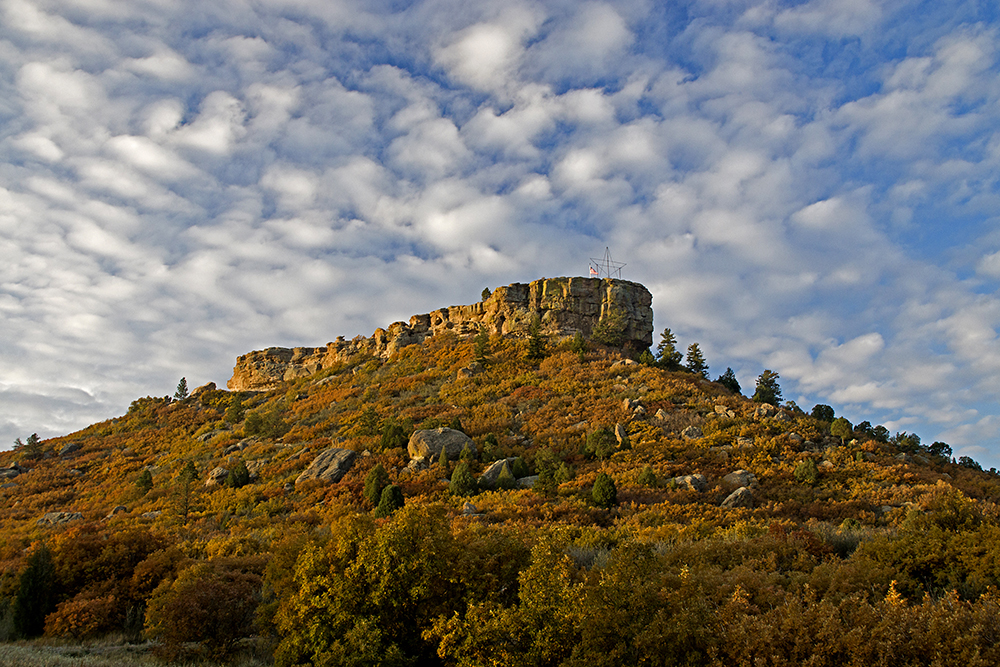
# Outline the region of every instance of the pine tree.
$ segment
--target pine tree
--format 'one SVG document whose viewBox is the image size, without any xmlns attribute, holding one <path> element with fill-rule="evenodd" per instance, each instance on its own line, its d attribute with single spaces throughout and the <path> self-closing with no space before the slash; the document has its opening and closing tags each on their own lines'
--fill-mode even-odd
<svg viewBox="0 0 1000 667">
<path fill-rule="evenodd" d="M 140 489 L 142 495 L 146 495 L 153 487 L 153 481 L 151 472 L 147 469 L 144 469 L 134 484 Z"/>
<path fill-rule="evenodd" d="M 614 482 L 610 476 L 601 471 L 596 478 L 592 491 L 592 500 L 595 505 L 608 509 L 617 503 L 617 490 Z"/>
<path fill-rule="evenodd" d="M 489 335 L 482 326 L 473 340 L 475 361 L 485 366 L 487 364 L 492 351 L 491 348 Z"/>
<path fill-rule="evenodd" d="M 706 379 L 708 378 L 708 366 L 697 342 L 692 344 L 687 348 L 686 368 L 691 372 L 700 375 Z"/>
<path fill-rule="evenodd" d="M 491 295 L 491 290 L 487 287 L 486 286 L 481 293 L 481 301 L 485 301 L 489 299 Z"/>
<path fill-rule="evenodd" d="M 781 399 L 781 390 L 778 384 L 779 374 L 770 370 L 765 370 L 757 379 L 755 392 L 752 398 L 753 402 L 764 403 L 768 403 L 777 407 Z"/>
<path fill-rule="evenodd" d="M 174 396 L 175 399 L 180 400 L 186 399 L 189 395 L 187 382 L 185 377 L 182 377 L 178 383 L 176 389 Z"/>
<path fill-rule="evenodd" d="M 453 495 L 462 496 L 467 496 L 475 494 L 478 489 L 478 485 L 475 478 L 472 474 L 468 462 L 462 461 L 456 467 L 452 475 L 449 485 L 449 490 Z"/>
<path fill-rule="evenodd" d="M 504 462 L 500 474 L 497 479 L 496 484 L 496 489 L 511 490 L 517 487 L 517 482 L 515 477 L 508 466 L 507 462 Z"/>
<path fill-rule="evenodd" d="M 545 354 L 546 342 L 541 333 L 540 320 L 537 315 L 533 319 L 529 331 L 528 347 L 526 356 L 529 361 L 538 361 L 544 358 Z"/>
<path fill-rule="evenodd" d="M 364 486 L 363 495 L 373 507 L 379 503 L 384 488 L 390 485 L 390 479 L 383 465 L 380 461 L 371 469 L 366 477 Z"/>
<path fill-rule="evenodd" d="M 404 506 L 405 501 L 400 487 L 391 484 L 383 488 L 378 505 L 374 513 L 375 517 L 380 518 L 389 516 Z"/>
<path fill-rule="evenodd" d="M 27 566 L 18 579 L 18 588 L 14 602 L 13 620 L 15 632 L 21 637 L 28 638 L 42 635 L 46 615 L 53 610 L 56 601 L 54 588 L 56 576 L 56 571 L 49 549 L 43 544 L 27 560 Z"/>
<path fill-rule="evenodd" d="M 728 366 L 725 372 L 715 381 L 725 387 L 734 394 L 741 394 L 741 388 L 733 370 Z"/>
<path fill-rule="evenodd" d="M 240 459 L 231 469 L 225 480 L 225 486 L 232 488 L 241 488 L 250 482 L 250 474 L 244 462 Z"/>
<path fill-rule="evenodd" d="M 570 345 L 570 350 L 578 355 L 579 359 L 582 363 L 585 359 L 587 349 L 587 345 L 582 333 L 577 330 L 572 339 Z"/>
<path fill-rule="evenodd" d="M 448 461 L 449 461 L 447 453 L 446 448 L 442 446 L 438 459 L 438 465 L 446 476 L 449 468 Z"/>
<path fill-rule="evenodd" d="M 625 335 L 627 327 L 627 319 L 620 309 L 611 307 L 601 316 L 598 322 L 594 327 L 591 336 L 594 341 L 609 347 L 621 347 L 625 341 Z"/>
<path fill-rule="evenodd" d="M 677 341 L 674 335 L 669 328 L 665 328 L 661 335 L 661 340 L 657 347 L 656 357 L 658 364 L 665 369 L 672 370 L 679 368 L 682 360 L 682 354 L 676 350 Z"/>
</svg>

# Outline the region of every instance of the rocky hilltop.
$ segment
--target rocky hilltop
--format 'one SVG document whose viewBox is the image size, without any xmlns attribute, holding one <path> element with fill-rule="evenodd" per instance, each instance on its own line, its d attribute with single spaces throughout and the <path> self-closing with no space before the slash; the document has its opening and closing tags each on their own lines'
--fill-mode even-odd
<svg viewBox="0 0 1000 667">
<path fill-rule="evenodd" d="M 235 391 L 272 389 L 282 382 L 309 375 L 361 353 L 387 358 L 403 347 L 421 342 L 441 332 L 451 331 L 461 336 L 473 336 L 482 328 L 491 333 L 509 336 L 526 336 L 533 320 L 537 315 L 543 333 L 549 336 L 571 336 L 578 332 L 588 338 L 601 318 L 612 312 L 619 312 L 625 320 L 625 347 L 632 350 L 645 350 L 652 344 L 653 318 L 651 293 L 641 284 L 623 280 L 574 277 L 541 278 L 528 284 L 516 283 L 495 289 L 487 299 L 471 305 L 447 307 L 410 318 L 409 323 L 397 322 L 376 330 L 371 337 L 359 336 L 349 341 L 341 337 L 323 347 L 271 348 L 250 352 L 238 358 L 232 378 L 226 383 L 229 389 Z"/>
</svg>

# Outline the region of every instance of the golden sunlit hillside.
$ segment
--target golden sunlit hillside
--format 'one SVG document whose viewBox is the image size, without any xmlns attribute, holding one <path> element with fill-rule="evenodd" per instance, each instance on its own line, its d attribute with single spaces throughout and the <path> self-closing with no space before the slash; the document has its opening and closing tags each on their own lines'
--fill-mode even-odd
<svg viewBox="0 0 1000 667">
<path fill-rule="evenodd" d="M 138 397 L 125 414 L 58 439 L 28 441 L 0 455 L 0 638 L 8 642 L 136 644 L 159 659 L 248 659 L 281 665 L 996 665 L 1000 660 L 999 478 L 968 459 L 953 463 L 948 446 L 865 423 L 854 426 L 824 405 L 807 412 L 780 400 L 780 378 L 766 370 L 748 399 L 730 374 L 713 383 L 697 364 L 681 365 L 668 329 L 656 354 L 621 343 L 628 318 L 602 306 L 582 334 L 562 335 L 526 318 L 522 329 L 502 333 L 473 325 L 457 332 L 443 326 L 416 342 L 388 350 L 359 344 L 264 390 L 224 391 L 210 384 L 174 397 Z"/>
</svg>

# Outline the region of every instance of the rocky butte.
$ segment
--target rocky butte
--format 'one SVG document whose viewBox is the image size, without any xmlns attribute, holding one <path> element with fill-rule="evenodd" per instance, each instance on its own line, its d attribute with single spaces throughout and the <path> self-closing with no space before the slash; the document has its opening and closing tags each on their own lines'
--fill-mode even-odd
<svg viewBox="0 0 1000 667">
<path fill-rule="evenodd" d="M 348 342 L 342 337 L 322 347 L 271 348 L 250 352 L 239 357 L 227 387 L 234 391 L 274 389 L 281 382 L 310 375 L 362 353 L 387 358 L 403 347 L 422 342 L 432 336 L 449 330 L 460 336 L 473 336 L 482 328 L 492 334 L 525 338 L 535 317 L 539 318 L 542 333 L 551 337 L 572 336 L 579 332 L 588 339 L 600 319 L 616 312 L 624 318 L 624 348 L 634 351 L 646 350 L 652 344 L 653 316 L 650 292 L 641 284 L 623 280 L 575 277 L 541 278 L 528 284 L 516 283 L 495 289 L 487 299 L 471 305 L 446 307 L 429 313 L 411 317 L 409 323 L 397 322 L 376 330 L 371 337 L 358 336 Z"/>
</svg>

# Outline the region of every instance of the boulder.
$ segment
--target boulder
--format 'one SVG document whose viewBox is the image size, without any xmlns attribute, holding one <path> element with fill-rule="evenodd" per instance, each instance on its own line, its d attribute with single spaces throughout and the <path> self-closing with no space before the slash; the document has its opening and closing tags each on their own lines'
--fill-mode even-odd
<svg viewBox="0 0 1000 667">
<path fill-rule="evenodd" d="M 474 361 L 467 366 L 461 369 L 457 373 L 457 377 L 460 379 L 469 379 L 483 372 L 484 369 L 482 364 L 478 361 Z"/>
<path fill-rule="evenodd" d="M 196 388 L 191 392 L 190 396 L 195 397 L 204 392 L 209 391 L 213 391 L 217 388 L 215 382 L 210 382 Z"/>
<path fill-rule="evenodd" d="M 533 475 L 517 479 L 517 483 L 519 488 L 528 489 L 533 488 L 539 477 L 538 475 Z"/>
<path fill-rule="evenodd" d="M 108 519 L 113 517 L 119 514 L 123 514 L 128 512 L 128 509 L 124 505 L 119 505 L 112 509 L 109 513 L 105 518 Z"/>
<path fill-rule="evenodd" d="M 0 480 L 12 479 L 16 477 L 21 474 L 21 470 L 16 467 L 12 467 L 8 468 L 0 468 Z"/>
<path fill-rule="evenodd" d="M 641 419 L 645 416 L 647 412 L 645 407 L 641 405 L 637 405 L 633 412 L 633 417 L 637 419 Z"/>
<path fill-rule="evenodd" d="M 667 481 L 668 485 L 672 483 L 679 488 L 689 490 L 700 492 L 705 490 L 708 485 L 707 478 L 701 474 L 694 474 L 675 477 Z"/>
<path fill-rule="evenodd" d="M 217 436 L 225 433 L 229 433 L 229 431 L 223 430 L 213 430 L 200 435 L 196 439 L 201 442 L 207 442 L 211 440 Z"/>
<path fill-rule="evenodd" d="M 338 482 L 352 466 L 357 456 L 355 451 L 348 449 L 330 447 L 319 454 L 305 470 L 295 480 L 295 485 L 308 480 L 315 479 L 332 483 Z"/>
<path fill-rule="evenodd" d="M 408 447 L 409 456 L 414 459 L 431 459 L 436 460 L 444 448 L 449 459 L 458 459 L 464 447 L 468 445 L 474 455 L 476 451 L 476 446 L 470 437 L 460 431 L 444 427 L 440 428 L 414 431 L 409 440 Z"/>
<path fill-rule="evenodd" d="M 467 516 L 478 514 L 478 510 L 474 504 L 470 502 L 464 503 L 462 513 Z"/>
<path fill-rule="evenodd" d="M 723 484 L 730 488 L 745 487 L 751 487 L 757 485 L 757 477 L 751 472 L 741 469 L 730 473 L 722 478 Z"/>
<path fill-rule="evenodd" d="M 730 418 L 735 418 L 735 412 L 731 409 L 724 405 L 715 405 L 714 410 L 716 414 Z"/>
<path fill-rule="evenodd" d="M 760 419 L 775 417 L 779 411 L 775 406 L 767 403 L 761 403 L 755 410 L 754 417 Z"/>
<path fill-rule="evenodd" d="M 752 437 L 737 437 L 736 442 L 736 446 L 742 448 L 747 447 L 751 447 L 754 445 L 754 441 Z"/>
<path fill-rule="evenodd" d="M 146 512 L 141 515 L 141 518 L 146 519 L 154 519 L 159 517 L 163 511 L 155 510 L 153 511 Z"/>
<path fill-rule="evenodd" d="M 223 484 L 230 473 L 226 468 L 221 467 L 217 467 L 209 473 L 205 482 L 205 486 L 213 486 Z"/>
<path fill-rule="evenodd" d="M 654 419 L 659 421 L 663 421 L 667 419 L 668 413 L 664 409 L 660 408 L 654 415 Z"/>
<path fill-rule="evenodd" d="M 64 456 L 77 451 L 81 449 L 81 444 L 77 442 L 66 443 L 60 450 L 59 453 L 60 456 Z"/>
<path fill-rule="evenodd" d="M 495 488 L 497 480 L 501 473 L 505 462 L 513 473 L 513 464 L 516 457 L 509 457 L 495 461 L 486 468 L 479 479 L 479 484 L 485 488 Z"/>
<path fill-rule="evenodd" d="M 696 426 L 689 426 L 683 430 L 681 434 L 683 438 L 688 439 L 698 439 L 704 436 L 701 428 Z"/>
<path fill-rule="evenodd" d="M 52 512 L 46 514 L 37 521 L 37 525 L 55 525 L 64 524 L 72 521 L 81 520 L 84 518 L 82 513 L 78 512 Z"/>
<path fill-rule="evenodd" d="M 628 449 L 630 445 L 629 437 L 627 431 L 621 423 L 616 423 L 614 429 L 614 433 L 620 449 Z"/>
<path fill-rule="evenodd" d="M 749 488 L 745 487 L 740 487 L 734 491 L 722 502 L 721 506 L 727 508 L 752 508 L 754 503 L 753 495 Z"/>
</svg>

